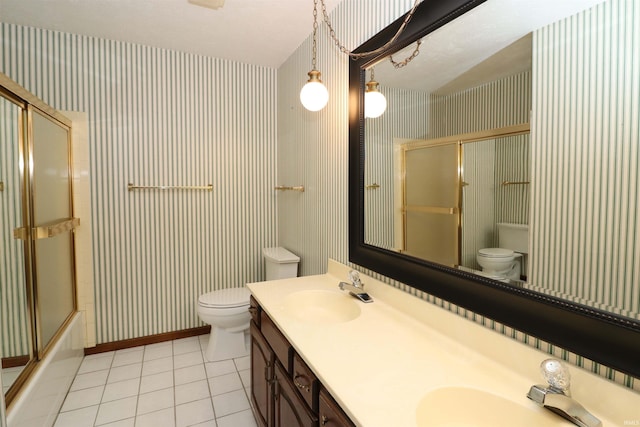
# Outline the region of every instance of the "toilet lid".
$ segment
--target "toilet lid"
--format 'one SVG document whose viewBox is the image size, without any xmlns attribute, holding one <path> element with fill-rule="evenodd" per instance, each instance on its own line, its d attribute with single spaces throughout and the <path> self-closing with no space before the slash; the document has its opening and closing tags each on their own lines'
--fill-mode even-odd
<svg viewBox="0 0 640 427">
<path fill-rule="evenodd" d="M 249 302 L 250 292 L 248 288 L 244 287 L 239 287 L 237 288 L 229 288 L 215 291 L 200 295 L 198 301 L 201 306 L 214 307 L 226 307 L 231 308 L 235 307 L 248 306 Z"/>
<path fill-rule="evenodd" d="M 488 258 L 508 258 L 514 256 L 514 252 L 510 249 L 498 248 L 485 248 L 479 250 L 479 254 Z"/>
</svg>

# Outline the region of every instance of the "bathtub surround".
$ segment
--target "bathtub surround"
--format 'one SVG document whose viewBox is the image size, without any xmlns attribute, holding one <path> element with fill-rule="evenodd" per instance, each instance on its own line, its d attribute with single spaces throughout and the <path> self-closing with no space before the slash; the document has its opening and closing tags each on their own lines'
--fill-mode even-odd
<svg viewBox="0 0 640 427">
<path fill-rule="evenodd" d="M 84 337 L 84 330 L 81 312 L 76 314 L 64 331 L 61 336 L 37 367 L 26 385 L 21 389 L 21 393 L 12 404 L 11 410 L 7 416 L 8 426 L 49 426 L 53 424 L 61 407 L 77 371 L 83 359 Z"/>
</svg>

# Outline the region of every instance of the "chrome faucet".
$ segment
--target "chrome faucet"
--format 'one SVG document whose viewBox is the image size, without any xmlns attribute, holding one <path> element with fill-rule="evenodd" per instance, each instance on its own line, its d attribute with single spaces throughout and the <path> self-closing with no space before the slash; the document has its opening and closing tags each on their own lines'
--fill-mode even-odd
<svg viewBox="0 0 640 427">
<path fill-rule="evenodd" d="M 590 413 L 580 404 L 571 398 L 570 389 L 570 375 L 568 369 L 563 363 L 556 359 L 546 359 L 541 364 L 540 368 L 544 378 L 548 381 L 548 386 L 540 385 L 535 385 L 530 388 L 527 397 L 542 406 L 552 411 L 575 424 L 581 427 L 602 427 L 602 422 Z"/>
<path fill-rule="evenodd" d="M 350 295 L 354 296 L 363 302 L 368 303 L 373 302 L 373 300 L 364 290 L 364 284 L 361 282 L 358 271 L 352 270 L 349 273 L 349 278 L 352 283 L 342 282 L 339 283 L 339 289 L 349 291 Z"/>
</svg>

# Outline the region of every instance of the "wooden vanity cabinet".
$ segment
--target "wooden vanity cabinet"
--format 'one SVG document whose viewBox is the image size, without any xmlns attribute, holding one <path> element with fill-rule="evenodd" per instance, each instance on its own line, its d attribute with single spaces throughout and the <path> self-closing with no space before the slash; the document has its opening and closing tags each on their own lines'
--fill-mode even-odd
<svg viewBox="0 0 640 427">
<path fill-rule="evenodd" d="M 319 425 L 322 427 L 355 427 L 355 426 L 337 403 L 324 388 L 321 388 L 319 394 Z"/>
<path fill-rule="evenodd" d="M 253 405 L 255 417 L 257 422 L 260 427 L 268 427 L 273 425 L 273 383 L 275 360 L 275 354 L 271 349 L 255 322 L 250 322 L 251 348 L 251 398 Z"/>
<path fill-rule="evenodd" d="M 269 317 L 252 298 L 250 308 L 252 319 L 250 326 L 251 344 L 251 398 L 256 421 L 260 427 L 315 427 L 319 425 L 344 426 L 355 426 L 348 418 L 326 390 L 324 390 L 324 404 L 321 398 L 321 383 L 305 362 L 294 350 L 286 338 Z M 319 411 L 324 415 L 325 425 L 319 417 Z"/>
</svg>

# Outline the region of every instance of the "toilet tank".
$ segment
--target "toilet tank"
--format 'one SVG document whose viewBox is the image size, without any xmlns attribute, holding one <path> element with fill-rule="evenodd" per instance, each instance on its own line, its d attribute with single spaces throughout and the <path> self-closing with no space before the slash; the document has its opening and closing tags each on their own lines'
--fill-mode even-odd
<svg viewBox="0 0 640 427">
<path fill-rule="evenodd" d="M 498 233 L 498 247 L 512 250 L 524 254 L 528 254 L 529 232 L 529 228 L 527 224 L 503 223 L 497 223 Z"/>
<path fill-rule="evenodd" d="M 272 247 L 270 248 L 263 248 L 263 255 L 265 259 L 266 269 L 266 280 L 273 280 L 297 277 L 298 265 L 300 258 L 283 247 Z"/>
</svg>

